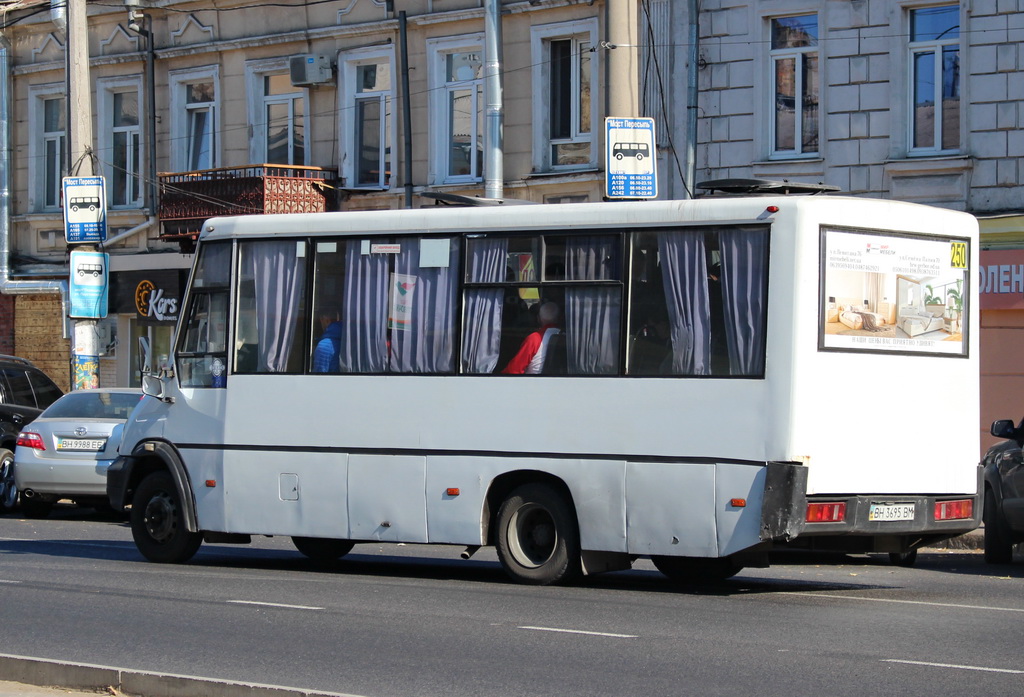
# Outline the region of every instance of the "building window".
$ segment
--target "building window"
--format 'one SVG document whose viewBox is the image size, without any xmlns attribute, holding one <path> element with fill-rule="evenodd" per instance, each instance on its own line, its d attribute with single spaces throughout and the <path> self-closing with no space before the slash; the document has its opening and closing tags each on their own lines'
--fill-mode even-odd
<svg viewBox="0 0 1024 697">
<path fill-rule="evenodd" d="M 31 126 L 29 151 L 30 211 L 58 210 L 61 205 L 62 178 L 66 173 L 67 140 L 66 131 L 66 103 L 62 86 L 54 85 L 30 86 L 29 119 Z"/>
<path fill-rule="evenodd" d="M 45 208 L 58 208 L 61 203 L 61 180 L 65 173 L 66 152 L 65 99 L 61 96 L 43 100 L 43 190 L 43 204 Z"/>
<path fill-rule="evenodd" d="M 179 171 L 190 171 L 214 168 L 219 165 L 218 144 L 219 116 L 217 86 L 218 82 L 218 71 L 216 67 L 206 69 L 174 72 L 169 77 L 171 89 L 172 139 L 171 155 L 174 168 Z"/>
<path fill-rule="evenodd" d="M 771 19 L 771 59 L 773 91 L 772 128 L 772 155 L 785 157 L 815 155 L 819 149 L 819 76 L 818 53 L 818 21 L 816 14 Z"/>
<path fill-rule="evenodd" d="M 959 5 L 950 5 L 910 10 L 910 52 L 911 96 L 910 140 L 912 154 L 931 154 L 944 151 L 956 151 L 959 147 L 960 133 Z"/>
<path fill-rule="evenodd" d="M 253 163 L 263 163 L 289 165 L 308 165 L 308 155 L 306 145 L 306 115 L 308 111 L 306 91 L 291 84 L 287 58 L 252 63 L 248 67 L 250 102 L 250 122 L 253 127 L 253 134 L 251 155 Z"/>
<path fill-rule="evenodd" d="M 142 138 L 140 106 L 141 82 L 136 78 L 125 79 L 117 78 L 108 80 L 97 79 L 97 93 L 99 97 L 97 108 L 99 126 L 100 156 L 106 177 L 109 203 L 112 207 L 140 206 L 142 202 L 141 154 Z"/>
<path fill-rule="evenodd" d="M 534 158 L 536 171 L 589 168 L 596 166 L 597 154 L 595 120 L 597 112 L 598 64 L 595 52 L 597 26 L 596 19 L 576 22 L 532 27 L 531 34 L 534 69 L 533 77 L 535 88 L 534 111 Z"/>
<path fill-rule="evenodd" d="M 447 39 L 428 41 L 428 51 L 432 54 L 431 67 L 431 108 L 435 123 L 442 125 L 433 136 L 434 153 L 432 161 L 434 171 L 432 179 L 435 183 L 476 182 L 483 178 L 483 66 L 482 37 L 474 36 L 455 40 Z"/>
<path fill-rule="evenodd" d="M 347 186 L 354 188 L 385 189 L 390 188 L 392 168 L 391 152 L 393 121 L 391 117 L 394 68 L 392 50 L 388 49 L 345 53 L 339 62 L 343 67 L 341 132 L 344 150 L 344 176 Z"/>
</svg>

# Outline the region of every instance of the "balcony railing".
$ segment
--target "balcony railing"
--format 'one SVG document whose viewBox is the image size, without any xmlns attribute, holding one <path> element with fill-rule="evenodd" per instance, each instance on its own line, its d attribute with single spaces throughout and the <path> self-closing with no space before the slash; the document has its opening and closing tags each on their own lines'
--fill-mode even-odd
<svg viewBox="0 0 1024 697">
<path fill-rule="evenodd" d="M 261 164 L 255 165 L 159 174 L 160 194 L 159 216 L 162 227 L 161 237 L 165 239 L 195 239 L 206 219 L 217 216 L 277 213 L 298 213 L 321 212 L 336 209 L 333 187 L 337 172 L 320 168 L 283 165 Z"/>
</svg>

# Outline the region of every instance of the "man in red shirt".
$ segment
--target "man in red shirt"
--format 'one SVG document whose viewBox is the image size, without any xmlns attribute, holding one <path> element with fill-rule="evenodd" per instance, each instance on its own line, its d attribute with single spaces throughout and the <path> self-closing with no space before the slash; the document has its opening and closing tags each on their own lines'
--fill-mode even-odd
<svg viewBox="0 0 1024 697">
<path fill-rule="evenodd" d="M 544 302 L 540 307 L 538 314 L 540 328 L 530 334 L 525 338 L 516 354 L 502 371 L 502 374 L 539 374 L 543 366 L 548 344 L 551 337 L 562 332 L 557 326 L 560 320 L 560 310 L 554 302 Z"/>
</svg>

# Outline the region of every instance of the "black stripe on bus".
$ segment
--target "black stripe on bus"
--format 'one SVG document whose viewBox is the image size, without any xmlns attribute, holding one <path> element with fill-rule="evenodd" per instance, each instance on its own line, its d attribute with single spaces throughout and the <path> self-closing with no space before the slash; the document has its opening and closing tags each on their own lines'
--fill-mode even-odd
<svg viewBox="0 0 1024 697">
<path fill-rule="evenodd" d="M 483 450 L 460 451 L 435 449 L 371 448 L 349 448 L 337 446 L 307 446 L 299 447 L 278 445 L 176 443 L 176 447 L 182 450 L 207 450 L 241 452 L 310 453 L 329 453 L 358 455 L 446 457 L 484 457 L 510 459 L 517 458 L 617 461 L 676 464 L 727 464 L 765 467 L 768 462 L 729 458 L 616 454 L 489 451 Z"/>
</svg>

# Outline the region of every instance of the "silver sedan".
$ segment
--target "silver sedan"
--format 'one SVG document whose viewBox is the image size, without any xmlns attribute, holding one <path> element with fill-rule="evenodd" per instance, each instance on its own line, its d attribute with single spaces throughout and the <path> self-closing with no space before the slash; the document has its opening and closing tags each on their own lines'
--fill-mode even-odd
<svg viewBox="0 0 1024 697">
<path fill-rule="evenodd" d="M 16 487 L 21 493 L 21 512 L 28 517 L 45 517 L 59 499 L 71 499 L 77 504 L 106 509 L 110 507 L 106 495 L 106 470 L 115 458 L 125 422 L 142 397 L 141 390 L 130 388 L 100 388 L 70 392 L 58 399 L 20 433 L 17 443 L 14 466 Z"/>
</svg>

